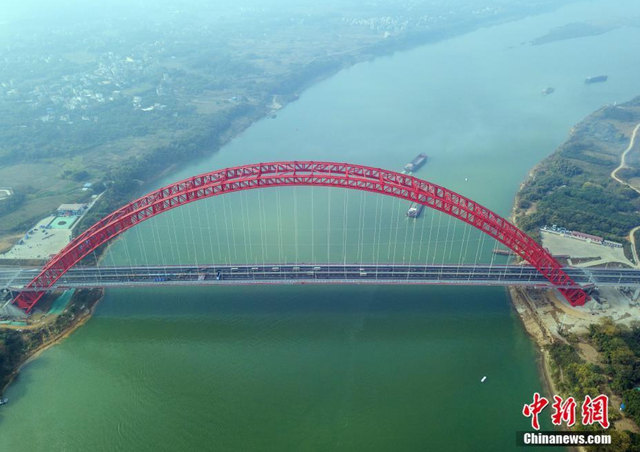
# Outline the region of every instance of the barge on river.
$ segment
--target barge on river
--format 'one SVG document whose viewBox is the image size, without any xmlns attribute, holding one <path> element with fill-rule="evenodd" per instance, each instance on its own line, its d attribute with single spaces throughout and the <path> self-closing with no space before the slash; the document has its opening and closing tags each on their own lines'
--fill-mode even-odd
<svg viewBox="0 0 640 452">
<path fill-rule="evenodd" d="M 406 164 L 404 168 L 408 172 L 413 172 L 417 170 L 425 164 L 428 158 L 428 156 L 424 153 L 420 153 L 410 162 Z"/>
</svg>

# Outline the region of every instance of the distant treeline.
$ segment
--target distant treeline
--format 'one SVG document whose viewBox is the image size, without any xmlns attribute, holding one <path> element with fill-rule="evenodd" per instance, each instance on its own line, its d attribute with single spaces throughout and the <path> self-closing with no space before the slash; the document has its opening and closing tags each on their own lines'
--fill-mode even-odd
<svg viewBox="0 0 640 452">
<path fill-rule="evenodd" d="M 191 159 L 205 156 L 218 149 L 224 142 L 224 137 L 233 134 L 234 128 L 240 128 L 244 127 L 254 120 L 262 116 L 263 112 L 259 108 L 244 104 L 240 104 L 224 115 L 218 115 L 212 119 L 193 126 L 188 134 L 183 136 L 178 140 L 157 147 L 145 154 L 133 156 L 129 158 L 116 167 L 108 171 L 101 183 L 108 188 L 99 203 L 88 213 L 75 231 L 77 233 L 85 229 L 112 211 L 130 201 L 143 183 L 152 180 L 169 167 L 182 164 Z"/>
</svg>

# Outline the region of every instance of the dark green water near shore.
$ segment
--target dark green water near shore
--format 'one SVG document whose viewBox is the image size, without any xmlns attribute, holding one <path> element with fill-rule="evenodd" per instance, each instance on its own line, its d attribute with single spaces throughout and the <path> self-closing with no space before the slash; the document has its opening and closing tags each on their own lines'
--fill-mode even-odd
<svg viewBox="0 0 640 452">
<path fill-rule="evenodd" d="M 0 450 L 515 450 L 515 432 L 530 425 L 521 415 L 522 404 L 541 388 L 534 349 L 512 311 L 503 289 L 434 287 L 297 287 L 185 288 L 110 291 L 92 319 L 75 334 L 28 365 L 6 393 L 12 402 L 0 411 Z M 634 3 L 594 1 L 576 4 L 550 14 L 495 27 L 353 67 L 310 89 L 273 119 L 258 122 L 212 158 L 186 167 L 163 182 L 216 168 L 258 161 L 307 158 L 350 161 L 397 169 L 419 152 L 427 152 L 431 159 L 419 176 L 458 190 L 507 216 L 515 191 L 529 169 L 562 142 L 572 124 L 602 105 L 636 96 L 639 61 L 627 59 L 632 52 L 623 45 L 640 40 L 639 29 L 624 27 L 603 35 L 537 46 L 521 45 L 555 26 L 599 17 L 604 7 L 614 16 Z M 369 247 L 344 248 L 343 237 L 327 237 L 322 214 L 293 223 L 269 210 L 276 195 L 264 192 L 192 206 L 156 222 L 155 234 L 144 247 L 133 231 L 114 246 L 105 264 L 129 258 L 170 262 L 176 257 L 188 262 L 212 256 L 219 261 L 268 260 L 286 255 L 286 259 L 358 259 Z M 350 218 L 353 237 L 395 209 L 392 203 L 376 205 L 375 198 L 366 198 L 369 207 L 343 217 L 335 213 L 332 223 Z M 242 227 L 258 215 L 276 235 L 270 248 L 260 246 L 256 233 Z M 155 246 L 173 226 L 189 235 L 191 245 L 181 249 Z M 231 230 L 253 234 L 255 247 L 216 248 Z M 297 249 L 280 247 L 278 236 L 312 235 L 316 243 Z M 449 259 L 445 250 L 410 254 L 398 250 L 394 260 Z M 328 204 L 326 194 L 301 192 L 295 203 L 302 209 L 313 199 L 317 210 Z M 583 85 L 584 76 L 608 72 L 611 81 L 600 85 Z M 407 230 L 407 222 L 395 222 L 382 229 L 388 239 Z M 259 206 L 239 220 L 233 209 L 245 201 Z M 219 238 L 203 225 L 210 209 L 229 214 L 210 218 Z M 331 211 L 344 209 L 344 201 L 336 193 Z M 352 208 L 362 205 L 359 193 L 349 195 Z M 293 194 L 282 191 L 283 204 L 294 204 Z M 554 95 L 540 96 L 541 88 L 555 86 Z M 409 243 L 428 239 L 419 232 Z M 487 258 L 488 245 L 483 244 L 480 254 Z M 396 249 L 405 240 L 393 238 Z"/>
</svg>

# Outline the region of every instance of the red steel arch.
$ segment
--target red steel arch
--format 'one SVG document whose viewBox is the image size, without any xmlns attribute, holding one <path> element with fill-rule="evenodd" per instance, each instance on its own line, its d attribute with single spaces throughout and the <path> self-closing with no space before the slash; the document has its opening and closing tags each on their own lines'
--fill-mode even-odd
<svg viewBox="0 0 640 452">
<path fill-rule="evenodd" d="M 561 265 L 544 249 L 525 233 L 500 216 L 472 200 L 438 185 L 402 173 L 354 164 L 314 161 L 284 161 L 253 164 L 223 169 L 199 175 L 168 185 L 133 201 L 109 214 L 74 239 L 44 266 L 41 272 L 26 287 L 32 290 L 21 292 L 13 302 L 28 313 L 48 289 L 68 270 L 99 246 L 141 222 L 169 210 L 194 201 L 222 194 L 251 189 L 284 186 L 322 186 L 347 188 L 378 193 L 415 202 L 442 212 L 471 225 L 504 244 L 532 265 L 552 283 L 573 306 L 583 305 L 589 296 L 562 269 Z"/>
</svg>

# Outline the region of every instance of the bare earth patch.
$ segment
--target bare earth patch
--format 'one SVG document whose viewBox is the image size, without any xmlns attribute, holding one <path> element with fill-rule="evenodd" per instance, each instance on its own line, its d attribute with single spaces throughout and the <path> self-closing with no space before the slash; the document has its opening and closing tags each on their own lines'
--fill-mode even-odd
<svg viewBox="0 0 640 452">
<path fill-rule="evenodd" d="M 580 261 L 572 263 L 576 266 L 585 267 L 599 265 L 603 265 L 607 263 L 620 263 L 633 268 L 633 263 L 626 258 L 622 248 L 615 248 L 568 237 L 552 233 L 545 231 L 541 231 L 542 242 L 544 247 L 550 250 L 553 255 L 567 255 Z"/>
</svg>

